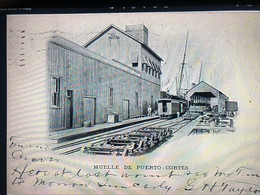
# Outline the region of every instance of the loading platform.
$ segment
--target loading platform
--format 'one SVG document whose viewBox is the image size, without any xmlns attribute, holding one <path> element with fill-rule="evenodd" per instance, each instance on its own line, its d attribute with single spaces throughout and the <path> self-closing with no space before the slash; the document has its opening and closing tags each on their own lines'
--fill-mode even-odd
<svg viewBox="0 0 260 195">
<path fill-rule="evenodd" d="M 122 128 L 125 127 L 144 122 L 155 120 L 161 118 L 158 116 L 150 116 L 148 117 L 135 118 L 131 119 L 125 120 L 121 122 L 113 123 L 106 123 L 95 125 L 91 127 L 82 127 L 78 128 L 70 129 L 55 131 L 49 133 L 49 138 L 51 142 L 51 143 L 55 144 L 56 143 L 60 143 L 73 140 L 84 137 L 101 133 L 113 130 L 118 128 Z"/>
<path fill-rule="evenodd" d="M 218 134 L 231 132 L 235 132 L 234 123 L 234 122 L 233 118 L 228 117 L 224 117 L 220 114 L 209 114 L 210 113 L 200 116 L 196 119 L 196 123 L 193 125 L 192 130 L 189 135 L 196 134 Z"/>
</svg>

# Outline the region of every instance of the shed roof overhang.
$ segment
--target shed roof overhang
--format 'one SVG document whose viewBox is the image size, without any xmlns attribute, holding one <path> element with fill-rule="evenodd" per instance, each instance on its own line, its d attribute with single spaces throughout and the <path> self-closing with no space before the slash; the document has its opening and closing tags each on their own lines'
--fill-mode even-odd
<svg viewBox="0 0 260 195">
<path fill-rule="evenodd" d="M 196 95 L 209 98 L 216 97 L 212 92 L 195 92 L 192 96 Z"/>
</svg>

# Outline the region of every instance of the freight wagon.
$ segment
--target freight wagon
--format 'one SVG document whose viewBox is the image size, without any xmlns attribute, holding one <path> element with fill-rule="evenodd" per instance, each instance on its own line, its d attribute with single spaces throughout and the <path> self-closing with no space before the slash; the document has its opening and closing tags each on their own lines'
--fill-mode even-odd
<svg viewBox="0 0 260 195">
<path fill-rule="evenodd" d="M 183 114 L 187 111 L 187 101 L 185 100 L 166 99 L 159 99 L 158 102 L 158 112 L 159 116 L 169 118 L 171 118 L 179 116 Z"/>
<path fill-rule="evenodd" d="M 235 101 L 226 101 L 225 103 L 226 113 L 227 115 L 233 117 L 237 115 L 238 109 L 238 103 Z"/>
</svg>

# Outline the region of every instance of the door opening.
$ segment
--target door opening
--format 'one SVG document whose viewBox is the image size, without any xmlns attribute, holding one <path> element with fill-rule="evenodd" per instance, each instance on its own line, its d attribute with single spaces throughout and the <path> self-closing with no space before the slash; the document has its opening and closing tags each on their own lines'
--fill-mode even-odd
<svg viewBox="0 0 260 195">
<path fill-rule="evenodd" d="M 84 117 L 83 122 L 85 122 L 91 126 L 96 124 L 96 98 L 94 97 L 84 97 L 83 100 L 83 111 Z"/>
<path fill-rule="evenodd" d="M 129 114 L 130 116 L 129 111 L 129 100 L 124 100 L 122 101 L 123 107 L 123 111 L 122 120 L 125 120 L 130 118 Z"/>
<path fill-rule="evenodd" d="M 73 126 L 73 90 L 67 90 L 66 99 L 66 129 L 72 128 Z"/>
</svg>

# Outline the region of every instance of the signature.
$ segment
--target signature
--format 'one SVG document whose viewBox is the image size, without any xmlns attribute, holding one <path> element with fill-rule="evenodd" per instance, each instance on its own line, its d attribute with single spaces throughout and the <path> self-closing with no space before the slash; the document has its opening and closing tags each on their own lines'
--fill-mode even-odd
<svg viewBox="0 0 260 195">
<path fill-rule="evenodd" d="M 247 194 L 250 193 L 251 193 L 255 194 L 260 193 L 260 185 L 253 183 L 240 181 L 234 180 L 228 180 L 223 182 L 215 181 L 211 183 L 204 183 L 202 186 L 196 187 L 196 183 L 197 179 L 195 178 L 191 178 L 187 180 L 186 185 L 180 188 L 176 189 L 177 190 L 193 191 L 197 191 L 199 190 L 202 192 L 209 192 L 213 194 L 219 192 L 217 193 L 221 192 L 224 194 L 228 192 L 231 193 L 236 193 L 240 195 L 242 195 L 243 192 Z"/>
</svg>

